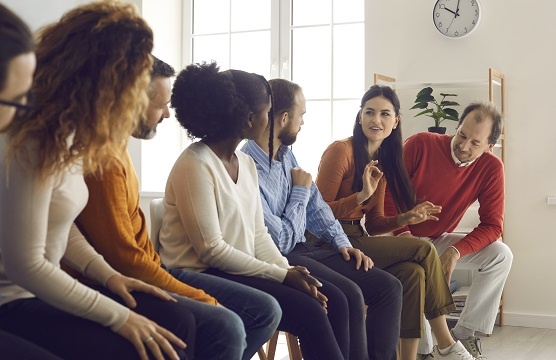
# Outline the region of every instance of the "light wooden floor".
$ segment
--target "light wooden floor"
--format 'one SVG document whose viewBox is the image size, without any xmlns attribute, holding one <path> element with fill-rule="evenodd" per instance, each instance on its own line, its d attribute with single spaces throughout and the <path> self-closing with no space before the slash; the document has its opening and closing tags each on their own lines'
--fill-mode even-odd
<svg viewBox="0 0 556 360">
<path fill-rule="evenodd" d="M 556 360 L 556 330 L 506 326 L 500 327 L 496 326 L 493 333 L 490 337 L 480 336 L 481 340 L 483 353 L 489 360 Z M 287 346 L 282 335 L 280 334 L 275 360 L 288 360 Z M 258 356 L 256 356 L 251 360 L 258 360 Z"/>
</svg>

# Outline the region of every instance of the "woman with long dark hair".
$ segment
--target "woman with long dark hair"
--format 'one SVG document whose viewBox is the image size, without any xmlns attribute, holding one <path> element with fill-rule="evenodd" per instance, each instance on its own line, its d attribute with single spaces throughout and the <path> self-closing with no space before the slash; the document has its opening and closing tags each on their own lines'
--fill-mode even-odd
<svg viewBox="0 0 556 360">
<path fill-rule="evenodd" d="M 429 321 L 438 341 L 438 347 L 434 350 L 440 359 L 472 359 L 461 343 L 455 343 L 450 334 L 444 316 L 455 308 L 436 250 L 428 241 L 391 236 L 368 236 L 387 233 L 406 225 L 438 219 L 434 216 L 442 210 L 428 201 L 415 205 L 415 194 L 403 163 L 400 106 L 399 98 L 390 87 L 374 85 L 362 97 L 360 109 L 357 114 L 352 137 L 340 141 L 336 141 L 327 148 L 322 157 L 316 183 L 326 201 L 341 224 L 353 246 L 361 250 L 374 261 L 376 266 L 396 276 L 403 283 L 403 298 L 401 328 L 401 360 L 416 359 L 419 338 L 423 336 L 423 313 Z M 383 212 L 386 182 L 401 213 L 393 217 L 385 217 Z M 365 229 L 360 223 L 365 216 Z"/>
</svg>

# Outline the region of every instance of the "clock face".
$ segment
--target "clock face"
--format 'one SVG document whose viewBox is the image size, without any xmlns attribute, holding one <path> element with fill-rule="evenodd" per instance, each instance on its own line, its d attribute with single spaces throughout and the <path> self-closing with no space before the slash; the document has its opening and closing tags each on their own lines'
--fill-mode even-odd
<svg viewBox="0 0 556 360">
<path fill-rule="evenodd" d="M 451 38 L 460 38 L 468 35 L 475 29 L 476 29 L 481 17 L 481 8 L 478 0 L 437 0 L 433 10 L 433 22 L 439 32 L 444 35 Z"/>
</svg>

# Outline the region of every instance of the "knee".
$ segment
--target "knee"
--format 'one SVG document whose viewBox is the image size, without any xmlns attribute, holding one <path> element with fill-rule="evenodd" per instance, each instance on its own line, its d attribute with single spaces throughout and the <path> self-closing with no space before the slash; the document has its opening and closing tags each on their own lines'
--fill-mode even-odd
<svg viewBox="0 0 556 360">
<path fill-rule="evenodd" d="M 388 289 L 388 293 L 389 293 L 392 300 L 401 301 L 402 296 L 403 292 L 403 286 L 401 281 L 396 277 L 390 274 L 386 273 L 388 275 L 384 282 L 385 286 L 385 289 Z"/>
<path fill-rule="evenodd" d="M 269 328 L 276 328 L 280 322 L 282 315 L 282 310 L 280 305 L 276 299 L 270 295 L 264 294 L 265 295 L 263 299 L 260 303 L 260 312 L 259 321 L 260 325 Z"/>
<path fill-rule="evenodd" d="M 243 322 L 239 316 L 235 313 L 230 310 L 226 309 L 222 309 L 222 310 L 215 319 L 216 320 L 212 325 L 214 333 L 219 333 L 221 335 L 217 337 L 223 339 L 221 340 L 227 339 L 229 344 L 244 344 L 246 340 L 246 335 L 245 328 Z"/>
<path fill-rule="evenodd" d="M 351 308 L 355 306 L 360 307 L 364 306 L 364 293 L 363 295 L 364 288 L 364 284 L 362 287 L 358 285 L 354 282 L 350 280 L 345 282 L 341 284 L 336 291 L 337 295 L 334 295 L 337 301 L 344 303 Z"/>
<path fill-rule="evenodd" d="M 405 262 L 400 268 L 396 275 L 404 287 L 415 286 L 415 285 L 424 284 L 425 280 L 425 269 L 420 265 L 416 263 L 410 262 Z"/>
<path fill-rule="evenodd" d="M 509 246 L 504 243 L 500 241 L 499 242 L 499 247 L 498 251 L 501 264 L 502 262 L 508 269 L 510 268 L 513 261 L 513 254 Z"/>
</svg>

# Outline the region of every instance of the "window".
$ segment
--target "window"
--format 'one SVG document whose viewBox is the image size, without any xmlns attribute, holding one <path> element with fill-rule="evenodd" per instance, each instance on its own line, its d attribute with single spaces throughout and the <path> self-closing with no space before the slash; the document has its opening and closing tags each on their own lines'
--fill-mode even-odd
<svg viewBox="0 0 556 360">
<path fill-rule="evenodd" d="M 194 62 L 217 61 L 222 70 L 233 68 L 261 74 L 268 79 L 279 77 L 292 80 L 302 86 L 307 102 L 307 112 L 304 118 L 305 123 L 293 148 L 301 166 L 315 177 L 322 153 L 331 142 L 351 135 L 361 96 L 365 90 L 364 0 L 185 0 L 180 14 L 183 14 L 182 67 Z M 170 119 L 160 126 L 156 139 L 142 142 L 141 173 L 142 191 L 163 191 L 171 166 L 183 148 L 189 144 L 184 131 L 173 124 L 175 120 Z M 157 23 L 150 22 L 155 32 L 155 55 L 157 43 Z M 144 15 L 149 22 L 149 14 L 143 5 Z"/>
</svg>

